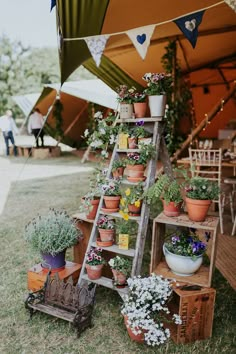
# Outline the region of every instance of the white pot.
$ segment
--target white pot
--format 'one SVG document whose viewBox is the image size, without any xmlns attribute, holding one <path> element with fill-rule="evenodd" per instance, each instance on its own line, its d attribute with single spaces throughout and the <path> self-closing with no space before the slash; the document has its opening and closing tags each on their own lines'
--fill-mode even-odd
<svg viewBox="0 0 236 354">
<path fill-rule="evenodd" d="M 203 261 L 203 255 L 198 256 L 194 259 L 191 257 L 187 256 L 183 256 L 174 254 L 167 250 L 164 243 L 163 248 L 163 252 L 165 256 L 166 262 L 169 267 L 173 273 L 177 275 L 184 276 L 190 276 L 194 274 L 200 267 Z"/>
<path fill-rule="evenodd" d="M 150 95 L 152 96 L 148 96 L 149 105 L 151 117 L 160 117 L 164 116 L 166 103 L 166 95 Z"/>
<path fill-rule="evenodd" d="M 120 118 L 123 119 L 127 119 L 132 118 L 133 114 L 133 104 L 120 103 Z"/>
</svg>

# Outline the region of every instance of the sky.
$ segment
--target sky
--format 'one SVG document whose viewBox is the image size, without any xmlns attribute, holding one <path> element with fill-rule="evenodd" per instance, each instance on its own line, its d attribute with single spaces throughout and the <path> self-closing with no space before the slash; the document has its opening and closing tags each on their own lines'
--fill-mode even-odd
<svg viewBox="0 0 236 354">
<path fill-rule="evenodd" d="M 55 7 L 50 13 L 51 0 L 0 0 L 0 36 L 5 34 L 12 40 L 20 40 L 25 46 L 38 47 L 57 47 L 56 22 Z"/>
</svg>

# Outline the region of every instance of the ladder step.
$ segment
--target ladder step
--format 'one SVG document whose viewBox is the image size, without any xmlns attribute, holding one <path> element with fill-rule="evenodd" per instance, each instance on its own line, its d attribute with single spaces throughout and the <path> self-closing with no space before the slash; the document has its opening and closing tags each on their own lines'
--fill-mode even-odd
<svg viewBox="0 0 236 354">
<path fill-rule="evenodd" d="M 103 276 L 98 279 L 94 280 L 89 279 L 87 275 L 88 274 L 83 274 L 82 278 L 87 281 L 90 282 L 92 282 L 102 286 L 104 286 L 113 290 L 115 290 L 123 295 L 128 294 L 128 286 L 127 286 L 123 288 L 118 288 L 113 284 L 112 279 L 111 279 L 104 277 Z"/>
<path fill-rule="evenodd" d="M 115 213 L 108 213 L 101 211 L 99 211 L 99 214 L 107 215 L 112 216 L 116 218 L 123 218 L 121 214 L 117 212 Z M 141 219 L 141 217 L 139 216 L 129 216 L 129 217 L 130 220 L 134 220 L 138 222 L 136 223 L 139 223 Z"/>
<path fill-rule="evenodd" d="M 123 152 L 132 153 L 137 152 L 137 153 L 141 151 L 140 149 L 117 149 L 116 152 Z"/>
<path fill-rule="evenodd" d="M 108 247 L 103 247 L 99 245 L 99 246 L 95 243 L 97 242 L 92 242 L 92 246 L 94 247 L 98 247 L 110 252 L 113 252 L 118 254 L 125 255 L 130 257 L 134 257 L 135 253 L 135 250 L 133 249 L 123 250 L 125 249 L 120 249 L 117 245 L 113 245 Z"/>
<path fill-rule="evenodd" d="M 121 179 L 121 183 L 123 184 L 130 185 L 138 185 L 140 182 L 131 182 L 126 179 Z M 141 182 L 143 186 L 145 186 L 145 181 L 144 181 L 142 182 Z"/>
<path fill-rule="evenodd" d="M 122 119 L 117 119 L 117 122 L 122 123 L 127 123 L 125 122 L 131 123 L 135 123 L 140 120 L 143 120 L 145 122 L 158 122 L 162 121 L 162 117 L 158 117 L 154 118 L 150 117 L 145 117 L 143 118 L 138 118 Z"/>
</svg>

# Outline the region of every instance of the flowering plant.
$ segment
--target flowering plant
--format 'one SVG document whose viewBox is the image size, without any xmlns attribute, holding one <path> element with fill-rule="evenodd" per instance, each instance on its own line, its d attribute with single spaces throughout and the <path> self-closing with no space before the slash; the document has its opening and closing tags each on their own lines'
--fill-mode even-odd
<svg viewBox="0 0 236 354">
<path fill-rule="evenodd" d="M 121 183 L 120 179 L 106 179 L 104 183 L 101 186 L 102 195 L 103 193 L 106 196 L 117 196 L 121 195 L 120 187 L 120 183 Z"/>
<path fill-rule="evenodd" d="M 143 91 L 148 95 L 159 95 L 166 94 L 169 90 L 172 83 L 172 79 L 171 74 L 161 73 L 147 73 L 141 78 L 147 82 L 147 88 Z"/>
<path fill-rule="evenodd" d="M 118 97 L 117 98 L 118 102 L 131 104 L 133 101 L 134 93 L 136 89 L 134 88 L 136 87 L 131 87 L 129 90 L 128 87 L 125 85 L 120 85 L 120 86 L 116 88 L 116 92 L 118 93 Z"/>
<path fill-rule="evenodd" d="M 153 158 L 154 157 L 156 153 L 154 145 L 150 144 L 149 145 L 145 144 L 140 144 L 141 146 L 140 153 L 127 153 L 127 155 L 126 164 L 135 165 L 141 164 L 146 165 L 149 159 Z"/>
<path fill-rule="evenodd" d="M 134 126 L 131 130 L 130 128 L 130 132 L 129 134 L 133 137 L 140 138 L 144 138 L 149 136 L 149 133 L 145 130 L 144 125 L 144 121 L 142 120 L 140 120 L 135 123 L 135 128 Z"/>
<path fill-rule="evenodd" d="M 115 229 L 115 224 L 113 219 L 111 219 L 105 215 L 103 216 L 102 216 L 98 219 L 97 223 L 97 227 L 103 229 Z"/>
<path fill-rule="evenodd" d="M 168 251 L 177 255 L 186 256 L 192 257 L 194 260 L 194 257 L 204 254 L 206 250 L 206 245 L 204 242 L 200 241 L 199 237 L 196 234 L 196 230 L 194 229 L 180 229 L 182 230 L 177 229 L 169 235 L 166 236 L 169 240 L 169 241 L 165 243 L 165 248 L 166 247 Z"/>
<path fill-rule="evenodd" d="M 116 257 L 110 259 L 108 263 L 112 269 L 116 270 L 122 273 L 126 276 L 130 275 L 131 269 L 132 264 L 130 260 L 126 258 L 121 258 L 120 256 L 116 256 Z"/>
<path fill-rule="evenodd" d="M 134 92 L 133 98 L 133 102 L 136 103 L 142 103 L 146 102 L 146 93 L 144 92 Z"/>
<path fill-rule="evenodd" d="M 105 264 L 106 262 L 102 256 L 102 249 L 100 248 L 91 247 L 89 251 L 86 254 L 86 264 L 93 266 L 98 265 Z"/>
<path fill-rule="evenodd" d="M 185 190 L 187 198 L 202 200 L 217 200 L 219 197 L 220 189 L 217 183 L 213 181 L 209 180 L 205 178 L 196 176 L 187 181 L 187 186 L 185 186 Z"/>
<path fill-rule="evenodd" d="M 125 159 L 119 158 L 120 159 L 115 159 L 113 162 L 112 167 L 112 171 L 116 171 L 115 170 L 121 167 L 125 167 L 126 163 L 125 164 Z"/>
<path fill-rule="evenodd" d="M 170 313 L 166 303 L 169 300 L 172 293 L 171 285 L 170 281 L 154 274 L 151 274 L 151 276 L 143 278 L 139 276 L 127 280 L 129 288 L 129 294 L 125 296 L 121 312 L 123 315 L 127 317 L 127 324 L 135 335 L 143 333 L 145 342 L 151 346 L 157 346 L 165 342 L 170 336 L 170 330 L 164 327 L 163 320 L 164 322 Z M 176 324 L 181 324 L 181 319 L 177 314 L 173 314 L 172 319 Z"/>
</svg>

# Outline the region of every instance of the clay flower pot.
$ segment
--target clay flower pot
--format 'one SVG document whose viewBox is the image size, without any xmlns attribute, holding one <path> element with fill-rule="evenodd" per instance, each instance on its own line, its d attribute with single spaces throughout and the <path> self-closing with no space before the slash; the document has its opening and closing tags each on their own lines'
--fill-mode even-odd
<svg viewBox="0 0 236 354">
<path fill-rule="evenodd" d="M 87 272 L 88 278 L 92 280 L 95 280 L 100 278 L 102 274 L 102 272 L 103 264 L 97 265 L 91 265 L 87 264 L 85 265 Z"/>
<path fill-rule="evenodd" d="M 141 212 L 142 202 L 140 202 L 140 206 L 138 207 L 134 205 L 136 204 L 128 204 L 128 207 L 129 215 L 138 216 L 139 216 Z"/>
<path fill-rule="evenodd" d="M 182 207 L 182 202 L 175 204 L 176 203 L 172 201 L 168 203 L 164 200 L 162 199 L 163 208 L 163 212 L 166 216 L 171 217 L 175 217 L 180 215 L 181 205 Z"/>
<path fill-rule="evenodd" d="M 141 118 L 145 117 L 147 108 L 147 102 L 137 102 L 133 104 L 134 106 L 135 118 Z"/>
<path fill-rule="evenodd" d="M 207 215 L 211 202 L 211 200 L 197 200 L 186 197 L 185 199 L 186 205 L 187 210 L 188 214 L 190 220 L 199 222 L 204 221 Z"/>
<path fill-rule="evenodd" d="M 118 167 L 116 170 L 112 171 L 113 178 L 118 178 L 123 177 L 124 171 L 124 167 Z"/>
<path fill-rule="evenodd" d="M 126 283 L 126 279 L 127 279 L 125 275 L 121 272 L 116 270 L 117 269 L 112 269 L 112 272 L 114 277 L 114 281 L 116 285 L 124 285 Z"/>
<path fill-rule="evenodd" d="M 91 204 L 93 208 L 92 209 L 86 216 L 87 220 L 88 219 L 94 220 L 96 216 L 97 211 L 99 203 L 100 200 L 98 199 L 93 199 L 95 200 L 91 200 Z"/>
<path fill-rule="evenodd" d="M 119 208 L 120 200 L 121 196 L 104 196 L 104 200 L 105 206 L 107 209 L 117 209 Z"/>
<path fill-rule="evenodd" d="M 98 228 L 98 229 L 100 236 L 100 240 L 103 242 L 113 241 L 114 237 L 114 234 L 115 230 L 113 229 L 106 229 Z"/>
<path fill-rule="evenodd" d="M 128 318 L 125 314 L 124 319 L 124 320 L 126 327 L 127 331 L 131 340 L 135 341 L 139 343 L 144 343 L 144 334 L 143 330 L 142 333 L 138 334 L 134 334 L 131 329 L 128 325 Z"/>
<path fill-rule="evenodd" d="M 145 170 L 145 166 L 140 164 L 138 165 L 129 165 L 129 163 L 126 167 L 127 174 L 129 177 L 138 178 L 142 178 L 144 175 Z"/>
<path fill-rule="evenodd" d="M 128 145 L 129 149 L 135 149 L 137 146 L 137 138 L 131 137 L 133 138 L 128 138 Z"/>
</svg>

